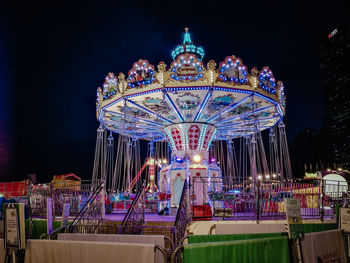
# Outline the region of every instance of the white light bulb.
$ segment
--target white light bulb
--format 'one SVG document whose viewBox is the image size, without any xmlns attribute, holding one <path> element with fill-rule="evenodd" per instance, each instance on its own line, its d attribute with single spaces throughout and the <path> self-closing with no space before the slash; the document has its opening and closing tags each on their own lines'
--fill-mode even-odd
<svg viewBox="0 0 350 263">
<path fill-rule="evenodd" d="M 194 162 L 198 162 L 197 163 L 201 161 L 201 159 L 202 159 L 200 155 L 197 154 L 193 156 L 193 157 Z"/>
</svg>

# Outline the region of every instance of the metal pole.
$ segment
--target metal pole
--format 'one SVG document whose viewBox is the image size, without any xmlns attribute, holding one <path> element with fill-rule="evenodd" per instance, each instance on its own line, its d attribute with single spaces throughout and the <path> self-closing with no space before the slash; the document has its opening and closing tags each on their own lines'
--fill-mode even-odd
<svg viewBox="0 0 350 263">
<path fill-rule="evenodd" d="M 324 188 L 325 188 L 324 185 L 326 182 L 326 181 L 321 180 L 321 203 L 320 216 L 321 222 L 324 222 L 324 217 L 323 219 L 324 215 L 324 191 L 325 193 Z"/>
<path fill-rule="evenodd" d="M 300 238 L 296 238 L 295 241 L 297 256 L 297 261 L 298 263 L 302 263 L 303 261 L 303 257 L 301 243 L 301 238 L 299 237 Z"/>
<path fill-rule="evenodd" d="M 258 187 L 257 192 L 257 203 L 256 201 L 257 206 L 257 210 L 256 219 L 257 223 L 259 223 L 260 207 L 260 180 L 258 180 L 257 189 Z"/>
</svg>

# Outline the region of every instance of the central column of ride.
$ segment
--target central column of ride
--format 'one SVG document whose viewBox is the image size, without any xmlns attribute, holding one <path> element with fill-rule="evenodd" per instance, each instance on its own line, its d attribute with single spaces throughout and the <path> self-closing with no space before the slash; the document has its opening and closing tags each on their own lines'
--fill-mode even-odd
<svg viewBox="0 0 350 263">
<path fill-rule="evenodd" d="M 215 136 L 216 130 L 216 126 L 205 123 L 182 123 L 168 126 L 164 128 L 164 132 L 168 141 L 172 151 L 171 156 L 171 165 L 162 170 L 160 174 L 160 188 L 164 189 L 169 186 L 171 195 L 171 206 L 174 207 L 178 205 L 180 200 L 185 178 L 191 185 L 191 194 L 195 204 L 206 204 L 209 202 L 208 191 L 218 191 L 215 188 L 221 187 L 221 172 L 216 163 L 209 160 L 209 148 L 212 141 Z"/>
</svg>

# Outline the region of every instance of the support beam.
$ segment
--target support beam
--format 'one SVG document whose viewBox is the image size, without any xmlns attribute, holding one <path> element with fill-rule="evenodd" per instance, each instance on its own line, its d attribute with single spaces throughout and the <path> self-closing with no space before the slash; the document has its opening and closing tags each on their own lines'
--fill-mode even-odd
<svg viewBox="0 0 350 263">
<path fill-rule="evenodd" d="M 128 99 L 126 101 L 145 112 L 155 116 L 160 119 L 170 124 L 173 124 L 173 122 L 161 116 L 160 116 L 152 111 L 132 101 Z"/>
<path fill-rule="evenodd" d="M 251 99 L 251 95 L 248 95 L 248 96 L 242 99 L 236 103 L 234 103 L 227 107 L 219 113 L 216 115 L 208 119 L 207 122 L 211 122 L 219 117 L 228 111 L 233 109 L 237 107 L 248 100 L 250 97 Z"/>
<path fill-rule="evenodd" d="M 182 116 L 173 102 L 170 97 L 165 91 L 164 93 L 165 97 L 168 103 L 176 114 L 177 116 L 181 122 L 185 122 Z"/>
<path fill-rule="evenodd" d="M 264 107 L 257 110 L 252 110 L 248 112 L 243 113 L 239 115 L 226 119 L 216 123 L 216 125 L 219 125 L 223 123 L 229 122 L 234 120 L 239 119 L 245 116 L 249 116 L 249 115 L 263 111 L 273 107 L 275 107 L 275 105 L 271 105 Z"/>
<path fill-rule="evenodd" d="M 210 90 L 209 90 L 206 95 L 206 96 L 203 101 L 202 105 L 201 105 L 199 110 L 196 115 L 194 119 L 194 122 L 197 122 L 203 110 L 207 104 L 208 101 L 211 95 L 212 94 Z"/>
</svg>

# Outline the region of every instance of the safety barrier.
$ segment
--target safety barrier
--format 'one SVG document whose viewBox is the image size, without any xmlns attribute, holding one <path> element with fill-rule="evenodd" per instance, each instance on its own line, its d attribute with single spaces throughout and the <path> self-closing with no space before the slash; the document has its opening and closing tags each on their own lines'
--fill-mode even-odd
<svg viewBox="0 0 350 263">
<path fill-rule="evenodd" d="M 175 248 L 175 235 L 176 231 L 174 226 L 140 226 L 134 231 L 138 233 L 143 233 L 143 236 L 147 236 L 160 235 L 164 237 L 164 250 L 168 258 L 170 259 L 170 257 Z M 76 230 L 74 233 L 91 233 L 91 230 L 94 229 L 96 234 L 109 234 L 113 235 L 121 233 L 121 226 L 112 225 L 108 225 L 104 224 L 105 225 L 98 225 L 97 227 L 88 225 L 79 225 L 75 226 Z"/>
<path fill-rule="evenodd" d="M 171 262 L 177 263 L 216 262 L 232 262 L 232 260 L 239 262 L 300 262 L 311 263 L 320 260 L 323 262 L 346 262 L 347 258 L 345 250 L 348 240 L 348 236 L 339 230 L 330 230 L 322 231 L 330 227 L 330 223 L 326 226 L 320 226 L 323 224 L 315 224 L 309 230 L 315 230 L 319 229 L 321 232 L 306 233 L 304 238 L 300 239 L 288 239 L 287 233 L 236 234 L 224 235 L 214 235 L 192 236 L 184 237 L 182 241 L 188 239 L 188 244 L 181 243 L 174 251 L 171 256 Z"/>
<path fill-rule="evenodd" d="M 32 215 L 38 217 L 42 216 L 46 216 L 46 201 L 47 197 L 52 198 L 54 207 L 53 211 L 55 216 L 62 216 L 63 204 L 68 202 L 70 205 L 70 215 L 77 215 L 82 208 L 87 202 L 92 191 L 92 185 L 90 180 L 84 180 L 79 187 L 71 187 L 70 185 L 66 185 L 66 182 L 55 182 L 55 189 L 52 184 L 48 184 L 36 185 L 30 188 L 30 199 L 31 211 Z"/>
<path fill-rule="evenodd" d="M 243 219 L 258 220 L 277 220 L 286 218 L 286 210 L 284 202 L 285 198 L 295 198 L 299 200 L 301 209 L 301 214 L 304 219 L 315 219 L 334 218 L 336 210 L 336 206 L 343 202 L 343 197 L 348 188 L 342 182 L 327 180 L 314 180 L 311 182 L 304 182 L 297 180 L 292 180 L 280 182 L 271 180 L 259 181 L 255 184 L 248 182 L 233 185 L 229 188 L 224 185 L 225 178 L 216 178 L 214 182 L 212 178 L 206 177 L 201 177 L 191 181 L 191 207 L 193 220 L 208 220 L 212 219 L 211 215 L 214 214 L 216 208 L 221 209 L 225 208 L 228 211 L 232 211 L 231 216 L 221 217 L 226 219 L 239 220 Z M 198 191 L 198 189 L 209 189 L 209 192 L 204 191 Z"/>
<path fill-rule="evenodd" d="M 44 263 L 57 262 L 58 258 L 58 254 L 60 258 L 59 261 L 66 262 L 84 263 L 93 262 L 113 262 L 118 261 L 126 263 L 130 263 L 137 262 L 142 263 L 151 262 L 155 262 L 156 257 L 156 252 L 160 250 L 161 256 L 161 260 L 156 261 L 159 263 L 168 261 L 164 249 L 160 246 L 152 244 L 103 242 L 82 241 L 50 240 L 27 240 L 27 247 L 25 257 L 26 257 L 25 262 L 32 263 Z"/>
<path fill-rule="evenodd" d="M 171 262 L 189 262 L 194 263 L 199 262 L 203 263 L 208 262 L 229 262 L 233 259 L 238 262 L 283 262 L 288 263 L 290 260 L 288 240 L 287 236 L 279 236 L 275 237 L 264 237 L 253 239 L 239 239 L 215 242 L 194 243 L 180 246 L 172 254 Z"/>
<path fill-rule="evenodd" d="M 153 244 L 159 247 L 158 248 L 162 250 L 162 255 L 157 254 L 157 261 L 160 262 L 162 261 L 160 259 L 166 255 L 165 243 L 170 241 L 171 246 L 173 251 L 173 243 L 167 237 L 160 235 L 131 235 L 109 234 L 75 234 L 61 233 L 57 235 L 57 240 L 78 241 L 104 242 L 122 243 Z"/>
</svg>

